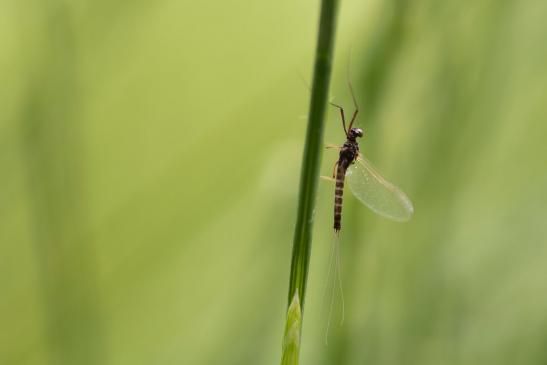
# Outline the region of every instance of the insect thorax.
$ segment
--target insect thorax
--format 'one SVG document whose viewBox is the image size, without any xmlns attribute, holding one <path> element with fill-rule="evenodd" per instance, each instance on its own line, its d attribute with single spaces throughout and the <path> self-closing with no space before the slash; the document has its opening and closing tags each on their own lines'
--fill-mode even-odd
<svg viewBox="0 0 547 365">
<path fill-rule="evenodd" d="M 359 147 L 357 141 L 347 141 L 345 142 L 340 151 L 339 160 L 339 164 L 347 168 L 352 163 L 355 161 L 359 153 Z"/>
</svg>

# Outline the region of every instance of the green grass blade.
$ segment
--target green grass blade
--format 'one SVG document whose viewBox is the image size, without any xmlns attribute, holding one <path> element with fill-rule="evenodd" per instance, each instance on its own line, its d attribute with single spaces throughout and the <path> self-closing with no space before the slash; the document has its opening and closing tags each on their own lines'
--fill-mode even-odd
<svg viewBox="0 0 547 365">
<path fill-rule="evenodd" d="M 308 122 L 301 174 L 297 219 L 294 237 L 288 298 L 289 304 L 289 312 L 295 297 L 298 299 L 300 312 L 303 312 L 306 291 L 306 287 L 310 256 L 316 192 L 319 178 L 321 157 L 323 145 L 324 117 L 328 99 L 331 72 L 335 37 L 336 19 L 338 0 L 322 0 L 319 26 L 318 41 L 316 50 L 314 71 Z M 282 362 L 284 363 L 297 364 L 299 347 L 295 347 L 293 362 Z M 301 313 L 298 325 L 298 337 L 300 337 L 302 315 Z M 285 361 L 285 351 L 282 359 Z"/>
</svg>

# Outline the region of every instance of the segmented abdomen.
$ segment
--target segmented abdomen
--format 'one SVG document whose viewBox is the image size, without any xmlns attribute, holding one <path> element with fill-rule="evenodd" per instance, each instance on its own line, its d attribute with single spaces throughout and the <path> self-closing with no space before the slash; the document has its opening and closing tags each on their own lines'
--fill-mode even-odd
<svg viewBox="0 0 547 365">
<path fill-rule="evenodd" d="M 334 228 L 335 232 L 339 232 L 341 228 L 342 207 L 343 199 L 343 192 L 346 168 L 340 164 L 337 169 L 336 176 L 335 198 L 334 211 Z"/>
</svg>

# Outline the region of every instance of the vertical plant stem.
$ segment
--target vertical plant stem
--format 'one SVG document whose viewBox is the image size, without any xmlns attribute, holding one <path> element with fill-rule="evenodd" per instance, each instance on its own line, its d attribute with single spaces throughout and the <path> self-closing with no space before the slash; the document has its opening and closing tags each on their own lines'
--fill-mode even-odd
<svg viewBox="0 0 547 365">
<path fill-rule="evenodd" d="M 78 95 L 81 88 L 77 70 L 80 63 L 72 5 L 62 0 L 43 2 L 36 2 L 35 8 L 40 10 L 36 24 L 42 31 L 40 44 L 33 42 L 38 47 L 41 57 L 31 63 L 33 67 L 20 122 L 23 159 L 26 172 L 29 203 L 31 218 L 29 226 L 37 261 L 37 284 L 42 290 L 44 313 L 45 354 L 50 357 L 48 363 L 58 365 L 94 365 L 107 363 L 106 348 L 97 277 L 94 249 L 89 232 L 85 188 L 85 164 L 80 114 L 78 112 L 81 100 Z"/>
<path fill-rule="evenodd" d="M 290 309 L 291 303 L 298 303 L 298 311 L 303 312 L 311 249 L 311 244 L 315 204 L 323 144 L 324 116 L 328 99 L 330 79 L 333 56 L 338 0 L 322 0 L 318 37 L 315 59 L 314 71 L 306 139 L 302 164 L 297 217 L 293 246 L 288 300 Z M 300 341 L 302 316 L 298 316 L 299 323 L 295 326 L 299 328 L 298 345 Z M 298 364 L 298 354 L 295 360 L 288 362 L 282 359 L 282 364 Z M 290 316 L 288 310 L 288 321 Z M 297 345 L 297 355 L 299 350 Z"/>
</svg>

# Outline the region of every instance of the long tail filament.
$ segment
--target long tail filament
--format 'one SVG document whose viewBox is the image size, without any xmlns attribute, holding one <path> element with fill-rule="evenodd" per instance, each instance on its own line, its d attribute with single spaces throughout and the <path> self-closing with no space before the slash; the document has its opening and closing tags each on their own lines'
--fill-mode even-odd
<svg viewBox="0 0 547 365">
<path fill-rule="evenodd" d="M 343 324 L 345 316 L 345 305 L 341 274 L 340 236 L 339 232 L 335 232 L 329 263 L 329 267 L 325 286 L 323 292 L 323 302 L 324 304 L 328 288 L 331 287 L 330 300 L 327 323 L 325 333 L 325 344 L 328 345 L 328 335 L 330 327 L 330 323 L 332 318 L 332 313 L 335 301 L 336 291 L 337 285 L 340 293 L 341 307 L 341 316 L 340 325 Z M 331 273 L 333 274 L 331 282 Z"/>
</svg>

